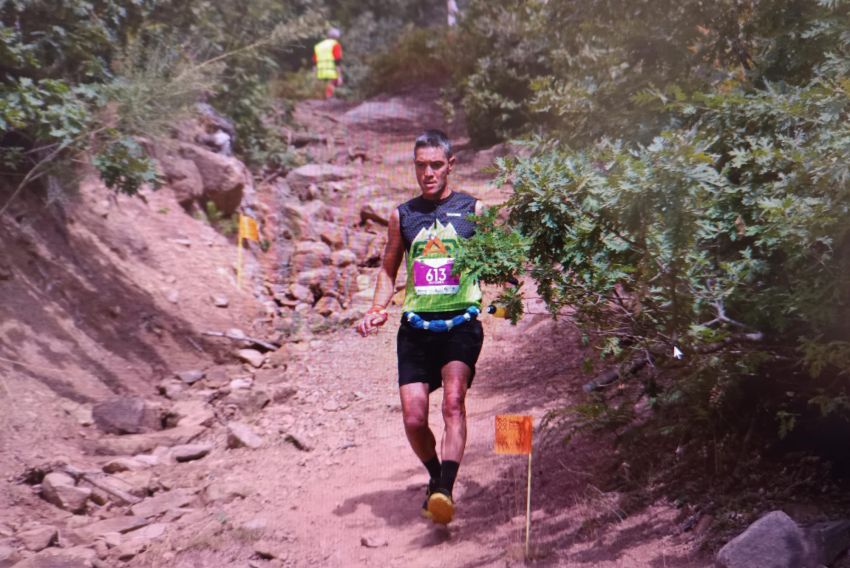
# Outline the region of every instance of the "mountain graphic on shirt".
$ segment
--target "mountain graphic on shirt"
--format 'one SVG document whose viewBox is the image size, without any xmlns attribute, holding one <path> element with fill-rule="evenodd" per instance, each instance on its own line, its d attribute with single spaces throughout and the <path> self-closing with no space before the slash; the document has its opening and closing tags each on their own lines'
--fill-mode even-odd
<svg viewBox="0 0 850 568">
<path fill-rule="evenodd" d="M 421 229 L 411 243 L 411 257 L 416 258 L 431 256 L 453 256 L 458 246 L 458 238 L 457 233 L 454 227 L 450 222 L 444 225 L 437 219 L 430 227 Z"/>
</svg>

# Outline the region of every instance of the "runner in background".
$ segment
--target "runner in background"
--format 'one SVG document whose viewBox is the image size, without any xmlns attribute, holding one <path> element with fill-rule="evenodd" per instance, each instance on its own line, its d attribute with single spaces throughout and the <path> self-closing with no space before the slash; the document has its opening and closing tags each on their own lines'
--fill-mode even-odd
<svg viewBox="0 0 850 568">
<path fill-rule="evenodd" d="M 342 58 L 342 49 L 338 40 L 342 34 L 339 29 L 332 27 L 327 34 L 327 38 L 318 43 L 314 47 L 314 51 L 313 60 L 316 66 L 316 71 L 318 79 L 327 81 L 325 92 L 325 98 L 332 98 L 336 87 L 342 84 L 342 75 L 340 65 Z"/>
</svg>

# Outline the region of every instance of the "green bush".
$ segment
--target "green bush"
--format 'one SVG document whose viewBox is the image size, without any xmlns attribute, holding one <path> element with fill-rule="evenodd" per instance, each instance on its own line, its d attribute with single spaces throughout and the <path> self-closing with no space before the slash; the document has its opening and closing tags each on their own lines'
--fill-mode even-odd
<svg viewBox="0 0 850 568">
<path fill-rule="evenodd" d="M 515 250 L 517 261 L 527 254 L 538 293 L 554 313 L 567 306 L 599 355 L 589 369 L 621 368 L 624 378 L 639 368 L 646 368 L 647 391 L 659 411 L 681 419 L 673 426 L 693 436 L 741 427 L 741 416 L 768 416 L 782 437 L 806 418 L 808 409 L 850 417 L 847 375 L 850 352 L 850 169 L 846 157 L 850 142 L 850 80 L 823 76 L 804 86 L 703 94 L 665 105 L 683 126 L 659 135 L 648 146 L 603 142 L 583 151 L 571 151 L 547 145 L 530 158 L 501 160 L 501 182 L 511 181 L 515 191 L 507 203 L 510 226 L 528 242 L 527 247 L 492 245 L 493 236 L 512 234 L 487 227 L 472 240 L 472 250 Z M 492 252 L 467 260 L 472 268 L 485 264 Z M 758 396 L 744 395 L 756 383 Z M 674 357 L 674 347 L 685 355 L 681 361 Z"/>
<path fill-rule="evenodd" d="M 369 95 L 399 91 L 412 87 L 442 86 L 449 81 L 451 74 L 450 54 L 451 37 L 444 28 L 408 28 L 393 45 L 384 51 L 370 58 L 368 74 L 364 80 L 364 92 Z"/>
</svg>

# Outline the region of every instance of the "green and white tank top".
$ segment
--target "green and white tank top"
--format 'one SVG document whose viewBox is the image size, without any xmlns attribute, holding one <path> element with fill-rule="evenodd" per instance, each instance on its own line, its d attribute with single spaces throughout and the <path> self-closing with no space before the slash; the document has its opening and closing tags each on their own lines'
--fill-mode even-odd
<svg viewBox="0 0 850 568">
<path fill-rule="evenodd" d="M 478 281 L 464 274 L 453 274 L 454 259 L 464 240 L 474 235 L 476 226 L 467 217 L 475 211 L 476 199 L 464 193 L 454 192 L 443 200 L 436 202 L 419 197 L 410 200 L 399 206 L 400 229 L 406 250 L 407 281 L 403 311 L 423 312 L 441 312 L 464 310 L 473 305 L 480 308 L 482 295 Z"/>
</svg>

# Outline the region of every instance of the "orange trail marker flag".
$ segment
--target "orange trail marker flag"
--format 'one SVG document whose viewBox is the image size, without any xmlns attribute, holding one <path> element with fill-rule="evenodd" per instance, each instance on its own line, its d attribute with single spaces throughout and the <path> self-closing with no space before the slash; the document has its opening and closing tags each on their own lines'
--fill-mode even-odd
<svg viewBox="0 0 850 568">
<path fill-rule="evenodd" d="M 259 243 L 259 235 L 257 223 L 253 218 L 244 215 L 240 213 L 239 218 L 238 236 L 237 269 L 237 288 L 241 289 L 243 261 L 243 240 L 248 239 Z"/>
<path fill-rule="evenodd" d="M 532 416 L 500 415 L 496 417 L 495 452 L 498 454 L 506 454 L 523 455 L 530 454 L 532 450 Z"/>
<path fill-rule="evenodd" d="M 516 415 L 497 415 L 495 419 L 495 452 L 499 454 L 520 455 L 528 455 L 526 527 L 525 557 L 529 557 L 530 527 L 531 476 L 532 442 L 532 417 Z"/>
</svg>

